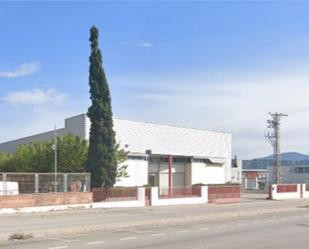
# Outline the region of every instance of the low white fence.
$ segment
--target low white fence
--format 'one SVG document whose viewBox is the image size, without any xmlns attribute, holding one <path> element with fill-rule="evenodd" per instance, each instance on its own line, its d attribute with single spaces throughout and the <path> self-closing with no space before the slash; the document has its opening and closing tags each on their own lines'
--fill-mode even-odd
<svg viewBox="0 0 309 249">
<path fill-rule="evenodd" d="M 305 198 L 309 198 L 309 184 L 302 184 L 302 197 Z"/>
<path fill-rule="evenodd" d="M 92 204 L 92 208 L 107 208 L 134 207 L 144 207 L 145 205 L 145 188 L 141 187 L 140 186 L 137 190 L 137 199 L 135 200 L 128 200 L 114 201 L 110 201 L 104 202 L 106 201 L 98 202 L 93 202 Z"/>
<path fill-rule="evenodd" d="M 273 184 L 272 186 L 271 184 L 269 191 L 269 195 L 270 199 L 277 200 L 297 199 L 304 198 L 309 198 L 309 184 Z"/>
<path fill-rule="evenodd" d="M 208 186 L 201 186 L 201 192 L 199 197 L 193 197 L 195 196 L 190 197 L 186 197 L 180 198 L 182 197 L 176 198 L 159 198 L 159 188 L 157 187 L 152 187 L 151 190 L 151 206 L 155 206 L 174 205 L 195 204 L 208 203 Z"/>
</svg>

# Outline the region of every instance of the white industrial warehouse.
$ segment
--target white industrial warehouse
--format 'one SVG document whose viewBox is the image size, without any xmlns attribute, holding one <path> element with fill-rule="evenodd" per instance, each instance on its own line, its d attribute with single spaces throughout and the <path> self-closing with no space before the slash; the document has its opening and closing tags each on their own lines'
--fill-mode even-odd
<svg viewBox="0 0 309 249">
<path fill-rule="evenodd" d="M 133 121 L 118 119 L 114 119 L 114 129 L 116 133 L 116 139 L 122 148 L 126 148 L 129 151 L 128 160 L 123 164 L 128 165 L 127 172 L 130 177 L 120 178 L 115 185 L 119 186 L 140 186 L 147 185 L 164 187 L 179 186 L 188 186 L 199 183 L 208 184 L 221 184 L 235 182 L 239 182 L 240 177 L 235 177 L 235 173 L 238 174 L 241 169 L 235 171 L 235 166 L 232 167 L 231 160 L 231 142 L 232 138 L 231 134 L 226 133 L 164 125 Z M 84 139 L 89 140 L 90 122 L 86 114 L 76 116 L 65 119 L 65 127 L 57 130 L 59 136 L 70 133 L 77 135 Z M 47 132 L 7 142 L 0 144 L 0 151 L 11 153 L 15 151 L 20 144 L 26 144 L 33 141 L 52 140 L 54 136 L 54 131 Z"/>
</svg>

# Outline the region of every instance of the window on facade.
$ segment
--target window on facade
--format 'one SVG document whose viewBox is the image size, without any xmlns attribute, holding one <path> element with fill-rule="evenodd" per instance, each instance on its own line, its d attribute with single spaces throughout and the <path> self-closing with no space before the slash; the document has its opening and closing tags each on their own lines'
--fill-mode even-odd
<svg viewBox="0 0 309 249">
<path fill-rule="evenodd" d="M 205 165 L 208 167 L 222 167 L 223 165 L 222 164 L 208 163 Z"/>
<path fill-rule="evenodd" d="M 173 162 L 176 163 L 187 163 L 191 161 L 191 159 L 187 157 L 173 157 Z"/>
<path fill-rule="evenodd" d="M 296 173 L 303 174 L 301 173 L 309 174 L 309 167 L 299 167 L 295 168 L 295 173 Z"/>
<path fill-rule="evenodd" d="M 134 155 L 130 155 L 129 154 L 128 159 L 135 160 L 147 160 L 147 157 L 145 156 L 138 156 Z"/>
<path fill-rule="evenodd" d="M 194 157 L 193 162 L 201 163 L 205 163 L 208 161 L 205 159 L 199 158 L 195 158 Z"/>
</svg>

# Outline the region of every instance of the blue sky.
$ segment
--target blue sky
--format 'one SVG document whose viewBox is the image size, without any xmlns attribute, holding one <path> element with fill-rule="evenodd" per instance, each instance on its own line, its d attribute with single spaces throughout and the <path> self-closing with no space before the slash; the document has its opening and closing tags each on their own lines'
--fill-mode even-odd
<svg viewBox="0 0 309 249">
<path fill-rule="evenodd" d="M 89 28 L 95 24 L 100 30 L 100 37 L 104 66 L 111 89 L 114 115 L 121 118 L 231 132 L 233 136 L 233 153 L 242 158 L 256 157 L 271 153 L 271 148 L 263 138 L 268 111 L 280 111 L 292 114 L 284 120 L 282 130 L 282 150 L 309 153 L 309 122 L 308 113 L 309 51 L 309 2 L 250 1 L 192 2 L 163 1 L 157 2 L 142 1 L 104 2 L 68 2 L 0 2 L 0 113 L 0 142 L 52 129 L 54 125 L 63 126 L 63 118 L 86 111 L 89 105 L 88 84 Z"/>
</svg>

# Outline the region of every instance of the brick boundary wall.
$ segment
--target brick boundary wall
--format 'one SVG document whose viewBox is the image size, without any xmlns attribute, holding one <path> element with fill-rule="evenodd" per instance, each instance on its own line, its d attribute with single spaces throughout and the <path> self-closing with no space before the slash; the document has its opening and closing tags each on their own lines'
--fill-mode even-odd
<svg viewBox="0 0 309 249">
<path fill-rule="evenodd" d="M 208 186 L 208 197 L 209 203 L 215 203 L 219 204 L 224 203 L 232 203 L 239 202 L 241 197 L 241 189 L 240 185 L 224 185 L 220 186 Z"/>
<path fill-rule="evenodd" d="M 277 185 L 277 193 L 284 193 L 293 192 L 297 192 L 297 184 L 279 184 L 281 185 Z"/>
<path fill-rule="evenodd" d="M 104 202 L 111 201 L 123 201 L 134 200 L 138 200 L 138 188 L 136 187 L 115 187 L 111 188 L 93 188 L 92 190 L 93 198 L 93 202 L 99 202 L 106 201 Z"/>
<path fill-rule="evenodd" d="M 14 195 L 0 196 L 0 208 L 17 208 L 32 207 L 47 206 L 58 205 L 81 204 L 92 203 L 92 192 L 67 192 L 65 193 L 54 193 L 32 194 Z"/>
</svg>

